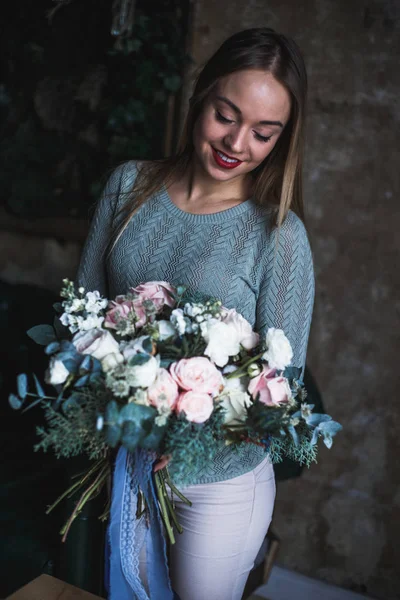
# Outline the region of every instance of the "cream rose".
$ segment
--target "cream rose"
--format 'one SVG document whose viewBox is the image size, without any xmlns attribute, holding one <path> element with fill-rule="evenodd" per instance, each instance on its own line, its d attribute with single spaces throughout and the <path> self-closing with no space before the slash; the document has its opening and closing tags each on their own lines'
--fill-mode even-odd
<svg viewBox="0 0 400 600">
<path fill-rule="evenodd" d="M 219 398 L 220 402 L 225 411 L 224 423 L 227 424 L 242 422 L 246 416 L 246 408 L 253 404 L 249 394 L 238 389 L 225 389 Z"/>
<path fill-rule="evenodd" d="M 183 359 L 170 365 L 170 374 L 179 387 L 184 390 L 215 395 L 219 393 L 223 385 L 223 376 L 207 357 L 194 357 L 187 359 Z"/>
<path fill-rule="evenodd" d="M 121 342 L 120 349 L 125 359 L 128 360 L 138 354 L 150 354 L 144 349 L 143 344 L 146 340 L 150 340 L 149 336 L 141 336 L 135 339 L 134 339 L 129 342 Z"/>
<path fill-rule="evenodd" d="M 103 329 L 94 329 L 89 331 L 76 333 L 73 338 L 72 341 L 79 353 L 84 354 L 88 354 L 101 361 L 106 355 L 119 352 L 119 345 L 110 332 Z"/>
<path fill-rule="evenodd" d="M 209 394 L 190 391 L 188 391 L 179 395 L 176 411 L 179 413 L 183 411 L 188 421 L 196 423 L 202 423 L 208 420 L 213 411 L 213 399 Z"/>
<path fill-rule="evenodd" d="M 105 373 L 114 369 L 125 360 L 124 359 L 123 355 L 119 352 L 115 352 L 117 353 L 111 353 L 106 355 L 101 361 L 102 368 Z"/>
</svg>

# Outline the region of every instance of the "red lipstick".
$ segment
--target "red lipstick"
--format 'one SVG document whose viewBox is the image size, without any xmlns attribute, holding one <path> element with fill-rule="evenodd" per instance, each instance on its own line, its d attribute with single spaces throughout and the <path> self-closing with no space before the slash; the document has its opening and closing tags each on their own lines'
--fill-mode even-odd
<svg viewBox="0 0 400 600">
<path fill-rule="evenodd" d="M 215 161 L 218 165 L 219 166 L 226 169 L 231 169 L 235 168 L 241 164 L 242 164 L 242 161 L 235 159 L 231 159 L 235 161 L 233 162 L 229 162 L 223 159 L 217 151 L 211 146 L 213 155 Z M 228 158 L 232 158 L 227 155 L 224 155 Z"/>
</svg>

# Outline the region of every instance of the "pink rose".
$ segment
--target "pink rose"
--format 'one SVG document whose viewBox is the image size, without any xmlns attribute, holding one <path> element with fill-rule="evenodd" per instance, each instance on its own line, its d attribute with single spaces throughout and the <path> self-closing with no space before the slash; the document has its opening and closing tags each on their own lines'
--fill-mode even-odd
<svg viewBox="0 0 400 600">
<path fill-rule="evenodd" d="M 173 296 L 176 292 L 175 288 L 168 283 L 163 281 L 152 281 L 150 282 L 142 283 L 135 288 L 131 288 L 130 291 L 140 296 L 137 300 L 138 303 L 142 304 L 144 300 L 151 300 L 155 306 L 158 313 L 163 309 L 164 305 L 171 307 L 175 306 L 175 300 Z"/>
<path fill-rule="evenodd" d="M 142 304 L 139 300 L 134 300 L 133 303 L 133 309 L 135 313 L 137 320 L 135 324 L 137 328 L 142 327 L 146 324 L 147 320 L 147 315 L 145 310 Z"/>
<path fill-rule="evenodd" d="M 217 395 L 224 385 L 222 374 L 208 358 L 204 357 L 195 357 L 187 359 L 183 359 L 170 365 L 170 373 L 172 377 L 182 390 L 189 390 L 200 393 Z"/>
<path fill-rule="evenodd" d="M 248 390 L 254 399 L 255 399 L 259 393 L 259 401 L 269 406 L 279 406 L 280 404 L 288 402 L 291 395 L 290 387 L 286 378 L 282 377 L 283 376 L 275 377 L 276 369 L 271 369 L 264 365 L 263 371 L 256 377 L 250 380 L 248 387 Z"/>
<path fill-rule="evenodd" d="M 109 303 L 109 310 L 107 311 L 104 323 L 104 326 L 112 329 L 116 329 L 117 323 L 121 320 L 126 319 L 132 310 L 133 306 L 133 302 L 126 300 L 121 300 L 125 296 L 121 296 L 116 298 L 116 300 Z M 118 300 L 120 297 L 120 301 Z"/>
<path fill-rule="evenodd" d="M 192 391 L 187 391 L 187 392 L 180 394 L 178 400 L 176 409 L 178 413 L 183 411 L 188 421 L 196 423 L 203 423 L 210 417 L 213 411 L 213 399 L 209 394 Z"/>
<path fill-rule="evenodd" d="M 167 407 L 173 409 L 176 405 L 179 395 L 177 383 L 172 378 L 166 369 L 162 368 L 158 371 L 156 379 L 152 385 L 150 385 L 147 391 L 149 403 L 157 408 L 163 408 Z"/>
</svg>

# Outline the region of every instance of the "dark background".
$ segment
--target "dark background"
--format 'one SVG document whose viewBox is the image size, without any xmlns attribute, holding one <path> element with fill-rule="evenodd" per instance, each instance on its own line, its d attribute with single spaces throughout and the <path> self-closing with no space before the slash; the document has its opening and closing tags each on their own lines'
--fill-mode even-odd
<svg viewBox="0 0 400 600">
<path fill-rule="evenodd" d="M 154 158 L 168 154 L 174 149 L 195 71 L 227 36 L 243 28 L 266 25 L 295 38 L 305 57 L 310 81 L 305 172 L 305 201 L 316 274 L 316 299 L 307 362 L 322 395 L 326 411 L 345 426 L 330 451 L 321 448 L 318 464 L 296 477 L 280 480 L 272 527 L 281 540 L 279 564 L 289 569 L 383 600 L 400 599 L 399 549 L 400 507 L 398 464 L 400 414 L 398 398 L 400 212 L 399 208 L 400 38 L 400 0 L 228 0 L 137 2 L 131 31 L 127 18 L 118 37 L 109 33 L 118 23 L 121 3 L 102 0 L 22 1 L 3 5 L 0 21 L 0 258 L 2 345 L 1 356 L 2 430 L 2 524 L 2 594 L 6 594 L 42 571 L 68 576 L 68 549 L 60 550 L 58 528 L 64 516 L 62 510 L 47 518 L 42 510 L 65 485 L 70 473 L 50 455 L 33 454 L 34 428 L 41 413 L 12 414 L 6 402 L 8 392 L 15 389 L 15 374 L 21 371 L 43 372 L 46 365 L 39 349 L 31 347 L 24 333 L 30 325 L 47 321 L 63 277 L 74 277 L 91 209 L 110 170 L 126 158 Z M 94 529 L 95 517 L 88 515 L 79 532 L 80 546 L 72 539 L 70 548 L 90 552 L 83 533 Z M 99 573 L 98 555 L 91 558 L 92 573 Z"/>
</svg>

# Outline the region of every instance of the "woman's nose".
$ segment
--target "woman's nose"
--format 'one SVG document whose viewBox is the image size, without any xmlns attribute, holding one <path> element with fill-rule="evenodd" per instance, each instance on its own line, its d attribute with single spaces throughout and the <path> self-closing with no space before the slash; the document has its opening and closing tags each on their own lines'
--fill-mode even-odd
<svg viewBox="0 0 400 600">
<path fill-rule="evenodd" d="M 229 133 L 225 138 L 224 141 L 226 145 L 232 152 L 236 154 L 240 154 L 244 152 L 245 148 L 246 140 L 246 131 L 242 128 L 237 128 Z"/>
</svg>

